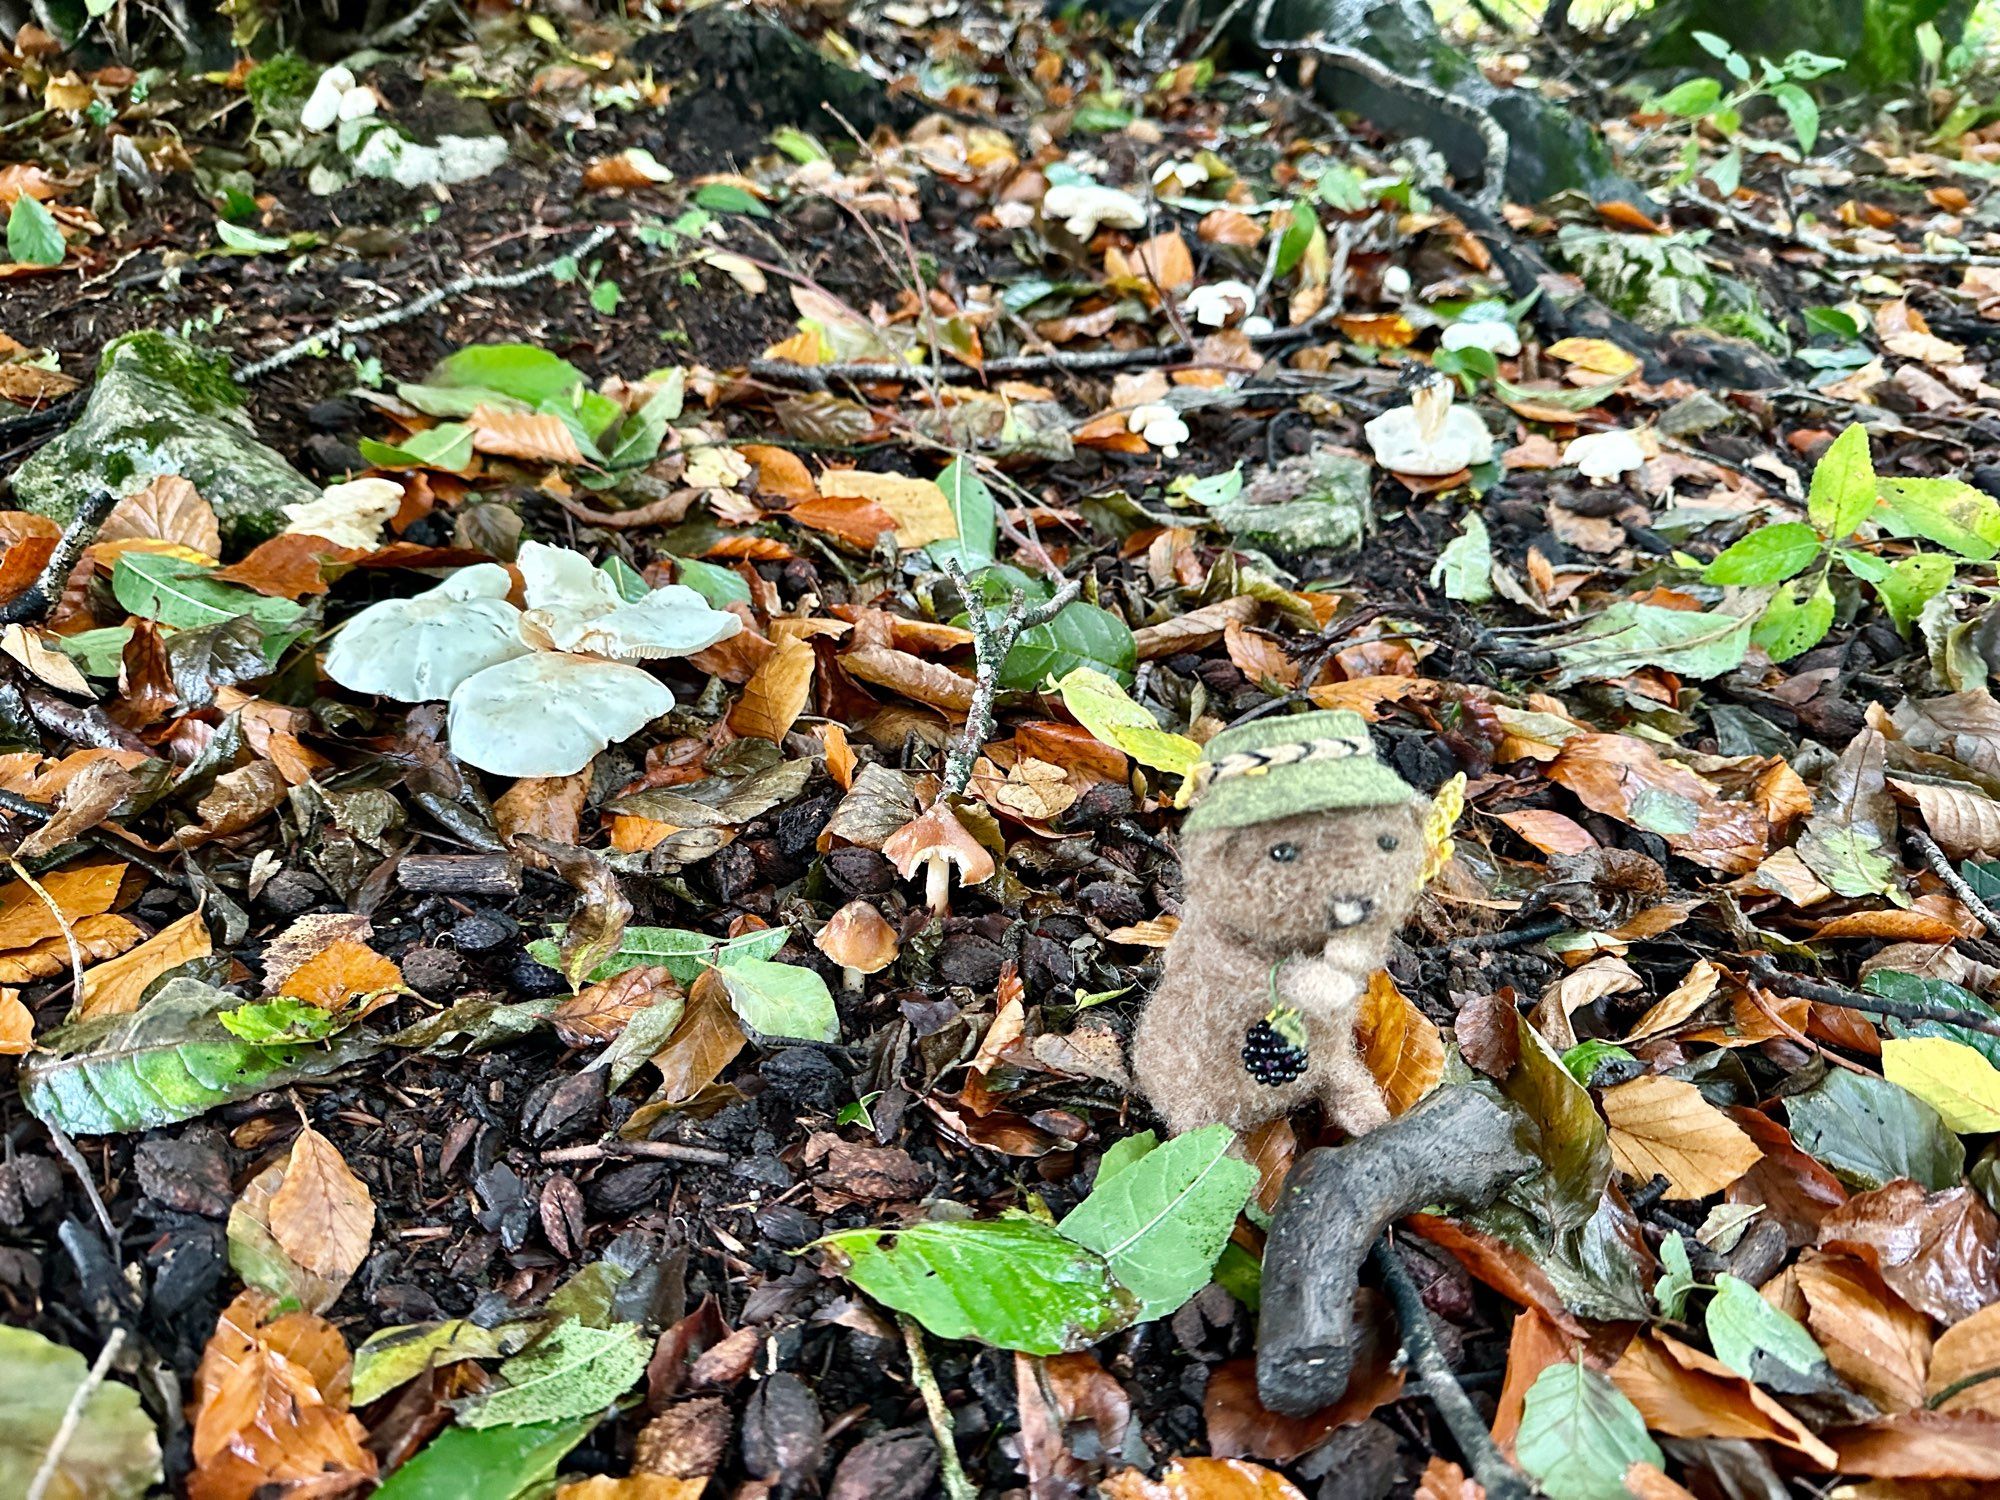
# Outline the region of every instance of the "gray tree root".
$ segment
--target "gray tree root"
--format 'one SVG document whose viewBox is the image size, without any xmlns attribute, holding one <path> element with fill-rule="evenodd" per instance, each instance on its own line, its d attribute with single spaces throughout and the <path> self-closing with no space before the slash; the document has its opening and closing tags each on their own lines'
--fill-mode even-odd
<svg viewBox="0 0 2000 1500">
<path fill-rule="evenodd" d="M 1407 1213 L 1438 1203 L 1482 1204 L 1538 1164 L 1516 1143 L 1514 1118 L 1504 1106 L 1476 1088 L 1445 1088 L 1390 1124 L 1343 1146 L 1309 1151 L 1293 1169 L 1277 1208 L 1264 1255 L 1256 1374 L 1260 1400 L 1274 1412 L 1305 1416 L 1337 1400 L 1346 1389 L 1354 1357 L 1353 1307 L 1361 1265 L 1387 1226 Z"/>
</svg>

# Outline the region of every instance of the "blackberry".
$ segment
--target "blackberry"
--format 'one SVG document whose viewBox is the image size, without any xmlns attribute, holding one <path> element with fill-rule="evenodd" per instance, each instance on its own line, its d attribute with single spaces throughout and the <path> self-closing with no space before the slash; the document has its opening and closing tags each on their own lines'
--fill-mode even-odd
<svg viewBox="0 0 2000 1500">
<path fill-rule="evenodd" d="M 1262 1085 L 1276 1087 L 1292 1082 L 1305 1072 L 1309 1059 L 1299 1012 L 1289 1006 L 1275 1006 L 1247 1030 L 1241 1054 L 1244 1065 L 1252 1077 Z"/>
</svg>

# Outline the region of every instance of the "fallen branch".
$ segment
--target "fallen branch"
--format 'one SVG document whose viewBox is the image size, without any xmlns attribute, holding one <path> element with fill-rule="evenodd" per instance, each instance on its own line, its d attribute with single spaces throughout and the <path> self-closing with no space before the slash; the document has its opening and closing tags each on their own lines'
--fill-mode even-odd
<svg viewBox="0 0 2000 1500">
<path fill-rule="evenodd" d="M 1502 1104 L 1474 1087 L 1442 1088 L 1402 1117 L 1341 1147 L 1309 1150 L 1291 1172 L 1276 1210 L 1264 1255 L 1256 1382 L 1263 1405 L 1287 1415 L 1306 1416 L 1336 1401 L 1346 1389 L 1355 1353 L 1353 1313 L 1359 1270 L 1387 1226 L 1406 1214 L 1435 1203 L 1482 1203 L 1539 1164 L 1515 1142 L 1515 1117 Z"/>
<path fill-rule="evenodd" d="M 927 377 L 958 383 L 979 382 L 994 376 L 1063 373 L 1096 373 L 1177 363 L 1193 357 L 1187 345 L 1175 345 L 1008 356 L 987 360 L 977 367 L 953 364 L 934 367 L 890 362 L 849 362 L 810 366 L 763 358 L 751 361 L 746 372 L 752 379 L 787 387 L 824 391 L 833 383 L 907 382 Z"/>
<path fill-rule="evenodd" d="M 0 605 L 0 625 L 37 621 L 52 608 L 66 587 L 71 572 L 84 552 L 94 540 L 101 525 L 121 497 L 107 491 L 89 497 L 80 503 L 77 513 L 65 528 L 41 573 L 29 588 Z"/>
<path fill-rule="evenodd" d="M 1031 607 L 1018 587 L 997 619 L 990 618 L 974 586 L 956 560 L 946 560 L 942 566 L 966 604 L 968 625 L 975 639 L 975 679 L 966 722 L 947 753 L 943 781 L 945 793 L 955 795 L 967 789 L 976 759 L 994 727 L 994 701 L 998 691 L 998 678 L 1007 655 L 1025 632 L 1048 623 L 1080 594 L 1081 582 L 1067 579 L 1047 601 Z"/>
<path fill-rule="evenodd" d="M 662 1141 L 607 1141 L 545 1150 L 540 1155 L 544 1163 L 569 1163 L 616 1159 L 648 1159 L 669 1160 L 714 1167 L 731 1167 L 735 1160 L 727 1153 L 717 1150 Z"/>
<path fill-rule="evenodd" d="M 1394 1305 L 1408 1362 L 1421 1390 L 1431 1399 L 1489 1500 L 1531 1500 L 1535 1489 L 1512 1462 L 1502 1453 L 1443 1356 L 1422 1297 L 1387 1234 L 1374 1244 L 1370 1257 Z"/>
<path fill-rule="evenodd" d="M 1805 979 L 1782 971 L 1764 954 L 1752 955 L 1749 966 L 1765 986 L 1783 995 L 1870 1014 L 1920 1022 L 1926 1021 L 1957 1026 L 2000 1038 L 2000 1018 L 1939 1002 L 1902 1000 L 1854 991 L 1838 985 Z"/>
<path fill-rule="evenodd" d="M 2000 939 L 2000 918 L 1953 867 L 1947 855 L 1927 832 L 1913 829 L 1907 835 L 1910 843 L 1918 850 L 1928 868 L 1943 882 L 1956 900 L 1975 916 L 1990 935 Z"/>
</svg>

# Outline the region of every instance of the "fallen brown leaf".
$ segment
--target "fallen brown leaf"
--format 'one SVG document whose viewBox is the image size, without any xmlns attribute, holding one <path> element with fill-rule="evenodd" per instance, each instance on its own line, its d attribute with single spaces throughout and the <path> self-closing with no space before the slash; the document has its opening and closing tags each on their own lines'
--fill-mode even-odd
<svg viewBox="0 0 2000 1500">
<path fill-rule="evenodd" d="M 367 1255 L 373 1231 L 375 1205 L 367 1185 L 351 1170 L 333 1143 L 310 1126 L 305 1126 L 294 1142 L 281 1184 L 270 1199 L 268 1220 L 272 1236 L 293 1261 L 311 1275 L 327 1278 L 350 1277 Z"/>
</svg>

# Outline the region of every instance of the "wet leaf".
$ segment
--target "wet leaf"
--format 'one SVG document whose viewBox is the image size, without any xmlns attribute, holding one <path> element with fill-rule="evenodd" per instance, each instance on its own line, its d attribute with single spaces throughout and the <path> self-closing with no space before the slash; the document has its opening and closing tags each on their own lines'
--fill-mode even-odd
<svg viewBox="0 0 2000 1500">
<path fill-rule="evenodd" d="M 1871 1190 L 1905 1177 L 1932 1189 L 1957 1185 L 1963 1170 L 1965 1150 L 1933 1108 L 1888 1080 L 1834 1069 L 1813 1089 L 1785 1101 L 1793 1138 L 1803 1150 L 1825 1163 L 1849 1185 Z"/>
<path fill-rule="evenodd" d="M 1726 1188 L 1760 1159 L 1762 1153 L 1749 1137 L 1689 1082 L 1650 1074 L 1605 1090 L 1602 1097 L 1612 1155 L 1619 1168 L 1643 1184 L 1657 1173 L 1669 1179 L 1669 1196 L 1695 1200 Z"/>
<path fill-rule="evenodd" d="M 366 1256 L 373 1232 L 375 1206 L 368 1188 L 350 1169 L 334 1144 L 308 1125 L 295 1139 L 281 1186 L 273 1193 L 267 1217 L 273 1238 L 292 1260 L 313 1276 L 343 1280 L 351 1276 Z"/>
<path fill-rule="evenodd" d="M 596 1415 L 631 1388 L 644 1372 L 652 1344 L 635 1325 L 621 1323 L 595 1329 L 572 1317 L 563 1321 L 528 1349 L 508 1360 L 499 1370 L 505 1386 L 460 1408 L 459 1421 L 466 1427 L 522 1426 Z"/>
<path fill-rule="evenodd" d="M 1635 1462 L 1663 1465 L 1664 1456 L 1648 1436 L 1640 1413 L 1606 1377 L 1581 1362 L 1556 1364 L 1544 1370 L 1527 1392 L 1515 1445 L 1517 1460 L 1551 1500 L 1628 1500 L 1622 1480 L 1627 1467 Z"/>
</svg>

